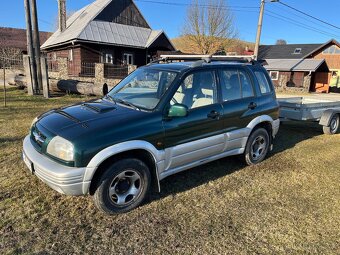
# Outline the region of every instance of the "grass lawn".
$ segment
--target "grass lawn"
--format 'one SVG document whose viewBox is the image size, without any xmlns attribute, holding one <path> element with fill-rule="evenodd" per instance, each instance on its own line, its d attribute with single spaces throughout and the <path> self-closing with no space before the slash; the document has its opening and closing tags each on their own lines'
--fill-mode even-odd
<svg viewBox="0 0 340 255">
<path fill-rule="evenodd" d="M 11 90 L 8 94 L 9 100 L 7 109 L 0 106 L 0 244 L 0 254 L 185 254 L 340 254 L 340 135 L 328 136 L 322 134 L 322 128 L 314 124 L 287 123 L 282 126 L 274 145 L 274 150 L 264 162 L 256 166 L 247 167 L 236 157 L 222 159 L 167 178 L 161 182 L 162 190 L 160 194 L 153 194 L 145 204 L 130 213 L 110 217 L 98 212 L 94 206 L 91 197 L 69 197 L 61 195 L 49 188 L 34 176 L 29 174 L 21 159 L 22 140 L 27 133 L 32 120 L 37 115 L 49 109 L 86 99 L 68 96 L 47 100 L 37 97 L 29 97 L 23 91 Z M 4 95 L 0 91 L 0 99 Z"/>
</svg>

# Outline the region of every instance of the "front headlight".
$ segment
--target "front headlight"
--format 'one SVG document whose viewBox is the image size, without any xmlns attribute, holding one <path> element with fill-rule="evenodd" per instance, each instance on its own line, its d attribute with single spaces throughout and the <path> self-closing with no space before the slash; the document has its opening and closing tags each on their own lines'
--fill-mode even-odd
<svg viewBox="0 0 340 255">
<path fill-rule="evenodd" d="M 61 159 L 65 161 L 73 161 L 74 159 L 74 147 L 72 143 L 62 137 L 56 136 L 49 142 L 47 149 L 47 153 L 57 158 Z"/>
<path fill-rule="evenodd" d="M 30 128 L 30 130 L 37 121 L 38 121 L 38 117 L 35 117 L 32 122 Z"/>
</svg>

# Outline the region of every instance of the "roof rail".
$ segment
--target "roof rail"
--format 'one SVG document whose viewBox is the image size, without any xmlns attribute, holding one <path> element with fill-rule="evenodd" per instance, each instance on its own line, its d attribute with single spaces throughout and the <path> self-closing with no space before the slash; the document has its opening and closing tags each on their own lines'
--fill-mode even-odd
<svg viewBox="0 0 340 255">
<path fill-rule="evenodd" d="M 180 61 L 198 61 L 192 65 L 194 66 L 192 67 L 200 66 L 204 63 L 210 63 L 213 61 L 229 61 L 245 63 L 257 64 L 258 63 L 255 59 L 255 55 L 237 55 L 233 56 L 219 55 L 161 55 L 159 59 L 152 62 L 153 63 L 167 62 Z"/>
</svg>

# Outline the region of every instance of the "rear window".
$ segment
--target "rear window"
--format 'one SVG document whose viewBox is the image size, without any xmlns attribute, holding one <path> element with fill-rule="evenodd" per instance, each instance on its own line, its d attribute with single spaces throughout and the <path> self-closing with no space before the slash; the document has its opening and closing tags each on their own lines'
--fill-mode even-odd
<svg viewBox="0 0 340 255">
<path fill-rule="evenodd" d="M 264 94 L 270 93 L 271 91 L 271 87 L 268 81 L 266 75 L 262 72 L 260 71 L 256 71 L 254 72 L 257 78 L 261 93 Z"/>
</svg>

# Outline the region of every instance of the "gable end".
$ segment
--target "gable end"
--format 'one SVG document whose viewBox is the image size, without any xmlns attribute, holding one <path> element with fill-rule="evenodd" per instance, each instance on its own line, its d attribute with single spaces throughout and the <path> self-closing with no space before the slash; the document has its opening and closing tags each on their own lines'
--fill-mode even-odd
<svg viewBox="0 0 340 255">
<path fill-rule="evenodd" d="M 120 24 L 134 26 L 139 27 L 150 28 L 150 27 L 137 7 L 132 0 L 115 0 L 110 3 L 95 17 L 94 21 L 101 21 L 112 22 Z"/>
</svg>

